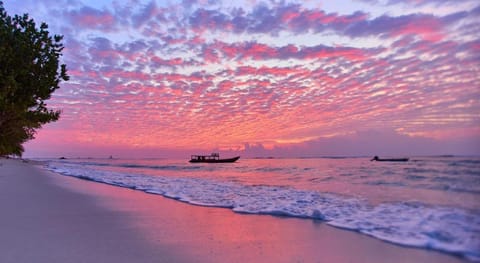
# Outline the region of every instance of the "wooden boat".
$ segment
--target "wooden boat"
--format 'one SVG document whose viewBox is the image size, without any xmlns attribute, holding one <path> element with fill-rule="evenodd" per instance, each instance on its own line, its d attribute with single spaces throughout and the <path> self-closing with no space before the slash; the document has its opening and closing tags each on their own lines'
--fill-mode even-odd
<svg viewBox="0 0 480 263">
<path fill-rule="evenodd" d="M 379 158 L 378 156 L 374 156 L 372 160 L 371 158 L 371 161 L 390 162 L 406 162 L 410 159 L 408 158 Z"/>
<path fill-rule="evenodd" d="M 232 157 L 234 158 L 220 159 L 220 158 L 218 153 L 213 153 L 210 155 L 192 155 L 190 161 L 188 162 L 195 163 L 232 163 L 236 161 L 240 158 L 240 156 Z"/>
</svg>

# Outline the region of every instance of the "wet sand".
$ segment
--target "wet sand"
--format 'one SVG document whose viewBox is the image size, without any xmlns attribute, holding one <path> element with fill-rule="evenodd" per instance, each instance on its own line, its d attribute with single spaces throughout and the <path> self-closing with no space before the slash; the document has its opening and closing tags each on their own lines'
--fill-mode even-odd
<svg viewBox="0 0 480 263">
<path fill-rule="evenodd" d="M 51 173 L 33 165 L 16 160 L 0 159 L 0 262 L 192 262 L 465 262 L 465 260 L 446 254 L 428 250 L 403 247 L 378 240 L 355 232 L 338 229 L 314 220 L 258 215 L 237 214 L 228 209 L 194 206 L 152 194 L 78 179 Z"/>
</svg>

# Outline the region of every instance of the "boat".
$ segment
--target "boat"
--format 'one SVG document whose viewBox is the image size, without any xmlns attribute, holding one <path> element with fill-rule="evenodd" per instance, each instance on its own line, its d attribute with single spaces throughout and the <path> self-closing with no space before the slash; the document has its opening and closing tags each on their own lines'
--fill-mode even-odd
<svg viewBox="0 0 480 263">
<path fill-rule="evenodd" d="M 239 156 L 238 156 L 231 158 L 224 159 L 220 159 L 219 153 L 213 153 L 210 155 L 192 155 L 190 161 L 188 162 L 195 163 L 232 163 L 236 161 L 241 157 Z"/>
<path fill-rule="evenodd" d="M 374 161 L 387 162 L 406 162 L 410 159 L 408 158 L 379 158 L 378 156 L 374 156 L 370 161 Z"/>
</svg>

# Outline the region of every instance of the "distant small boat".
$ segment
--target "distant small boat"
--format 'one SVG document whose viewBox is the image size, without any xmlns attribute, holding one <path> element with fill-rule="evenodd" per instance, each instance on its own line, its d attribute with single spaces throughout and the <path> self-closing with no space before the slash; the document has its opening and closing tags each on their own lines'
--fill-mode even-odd
<svg viewBox="0 0 480 263">
<path fill-rule="evenodd" d="M 220 153 L 213 153 L 210 155 L 192 155 L 191 158 L 189 162 L 194 163 L 232 163 L 236 161 L 241 157 L 239 156 L 238 156 L 231 158 L 224 159 L 220 159 L 219 154 Z"/>
<path fill-rule="evenodd" d="M 406 162 L 410 159 L 408 158 L 379 158 L 378 156 L 374 156 L 370 161 L 374 161 L 387 162 Z"/>
</svg>

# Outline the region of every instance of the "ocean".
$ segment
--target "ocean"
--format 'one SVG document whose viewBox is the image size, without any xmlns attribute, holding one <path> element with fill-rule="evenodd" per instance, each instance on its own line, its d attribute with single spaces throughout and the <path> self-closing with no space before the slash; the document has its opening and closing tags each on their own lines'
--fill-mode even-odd
<svg viewBox="0 0 480 263">
<path fill-rule="evenodd" d="M 406 162 L 372 162 L 367 158 L 317 158 L 295 159 L 241 159 L 235 163 L 211 164 L 192 164 L 185 160 L 155 159 L 82 159 L 48 160 L 45 165 L 47 169 L 59 174 L 133 189 L 159 195 L 195 205 L 226 208 L 238 213 L 260 214 L 301 218 L 320 221 L 332 226 L 354 231 L 398 245 L 434 250 L 455 255 L 473 261 L 480 261 L 480 157 L 439 156 L 435 157 L 415 157 Z"/>
</svg>

